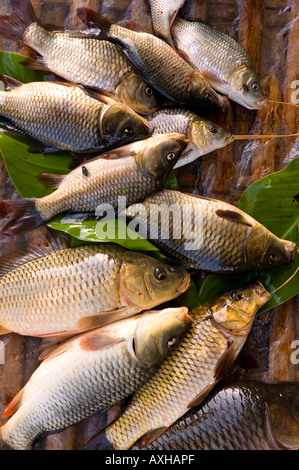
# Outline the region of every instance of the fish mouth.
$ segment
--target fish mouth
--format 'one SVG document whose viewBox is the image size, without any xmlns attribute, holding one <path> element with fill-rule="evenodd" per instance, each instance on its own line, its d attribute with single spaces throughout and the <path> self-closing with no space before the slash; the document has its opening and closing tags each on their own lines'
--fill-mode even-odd
<svg viewBox="0 0 299 470">
<path fill-rule="evenodd" d="M 257 100 L 254 104 L 256 107 L 256 109 L 260 109 L 266 104 L 268 100 L 266 96 L 262 96 L 261 98 Z"/>
<path fill-rule="evenodd" d="M 288 242 L 290 241 L 286 242 L 285 241 L 284 247 L 285 245 L 285 253 L 287 258 L 287 262 L 293 262 L 295 258 L 295 252 L 296 244 L 293 242 Z"/>
<path fill-rule="evenodd" d="M 230 133 L 226 136 L 225 140 L 225 144 L 227 145 L 233 142 L 234 140 L 234 134 Z"/>
<path fill-rule="evenodd" d="M 261 306 L 268 300 L 272 297 L 271 293 L 268 292 L 260 281 L 256 280 L 253 284 L 256 294 L 260 299 Z"/>
<path fill-rule="evenodd" d="M 177 296 L 181 294 L 182 293 L 186 292 L 186 290 L 190 287 L 191 283 L 191 277 L 189 273 L 187 271 L 186 274 L 185 278 L 180 286 L 179 286 L 177 290 L 176 289 Z"/>
</svg>

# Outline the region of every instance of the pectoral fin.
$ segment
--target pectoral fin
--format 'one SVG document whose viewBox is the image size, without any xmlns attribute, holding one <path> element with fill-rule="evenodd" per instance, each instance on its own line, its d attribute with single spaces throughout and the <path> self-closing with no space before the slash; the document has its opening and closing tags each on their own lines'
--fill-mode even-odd
<svg viewBox="0 0 299 470">
<path fill-rule="evenodd" d="M 227 220 L 252 227 L 253 226 L 250 220 L 247 219 L 246 216 L 234 211 L 230 210 L 217 210 L 216 213 L 217 216 Z"/>
<path fill-rule="evenodd" d="M 124 341 L 124 338 L 120 336 L 107 333 L 103 332 L 104 333 L 87 334 L 80 342 L 80 346 L 83 350 L 88 351 L 93 351 L 102 349 L 107 348 L 114 345 Z"/>
<path fill-rule="evenodd" d="M 47 189 L 53 190 L 57 189 L 65 177 L 65 175 L 60 175 L 44 173 L 42 174 L 37 175 L 37 177 L 43 184 Z"/>
<path fill-rule="evenodd" d="M 199 71 L 214 89 L 220 91 L 225 92 L 227 88 L 227 83 L 214 73 L 212 71 L 208 70 L 199 70 Z"/>
<path fill-rule="evenodd" d="M 191 408 L 198 405 L 205 400 L 205 399 L 213 388 L 215 386 L 216 382 L 212 382 L 214 383 L 212 384 L 207 387 L 199 394 L 189 403 L 187 404 L 188 408 Z"/>
<path fill-rule="evenodd" d="M 84 317 L 78 320 L 76 324 L 76 328 L 80 331 L 84 331 L 89 330 L 106 325 L 107 324 L 112 323 L 126 316 L 127 307 L 123 307 L 112 311 L 103 312 L 90 316 Z"/>
</svg>

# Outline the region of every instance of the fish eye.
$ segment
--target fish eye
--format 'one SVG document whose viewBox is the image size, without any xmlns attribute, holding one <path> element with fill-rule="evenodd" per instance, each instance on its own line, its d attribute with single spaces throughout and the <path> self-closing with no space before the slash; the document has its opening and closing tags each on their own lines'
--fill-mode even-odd
<svg viewBox="0 0 299 470">
<path fill-rule="evenodd" d="M 269 265 L 273 265 L 277 263 L 277 256 L 274 254 L 270 254 L 268 258 L 268 263 Z"/>
<path fill-rule="evenodd" d="M 229 296 L 231 300 L 236 301 L 240 301 L 243 297 L 240 291 L 232 291 Z"/>
<path fill-rule="evenodd" d="M 154 277 L 155 275 L 156 279 L 161 280 L 165 280 L 167 276 L 167 274 L 164 268 L 162 267 L 157 267 L 154 272 Z"/>
<path fill-rule="evenodd" d="M 176 154 L 173 152 L 169 152 L 171 153 L 168 153 L 166 157 L 167 161 L 171 162 L 172 161 L 176 158 Z"/>
<path fill-rule="evenodd" d="M 216 126 L 211 125 L 209 128 L 209 130 L 212 134 L 216 134 L 218 130 Z"/>
<path fill-rule="evenodd" d="M 248 93 L 249 91 L 249 89 L 246 83 L 245 85 L 244 83 L 243 88 L 244 92 Z"/>
<path fill-rule="evenodd" d="M 146 96 L 151 97 L 153 94 L 153 89 L 150 87 L 146 87 L 145 92 Z"/>
<path fill-rule="evenodd" d="M 212 102 L 212 97 L 210 93 L 206 93 L 204 96 L 204 99 L 208 102 Z"/>
<path fill-rule="evenodd" d="M 134 132 L 132 127 L 129 127 L 125 128 L 125 129 L 123 133 L 124 136 L 129 136 L 133 135 L 133 131 Z"/>
<path fill-rule="evenodd" d="M 169 350 L 173 349 L 173 348 L 176 344 L 177 343 L 177 339 L 174 335 L 173 337 L 171 337 L 168 339 L 167 346 Z"/>
<path fill-rule="evenodd" d="M 251 86 L 253 90 L 254 91 L 258 91 L 259 90 L 259 86 L 258 83 L 254 82 Z"/>
</svg>

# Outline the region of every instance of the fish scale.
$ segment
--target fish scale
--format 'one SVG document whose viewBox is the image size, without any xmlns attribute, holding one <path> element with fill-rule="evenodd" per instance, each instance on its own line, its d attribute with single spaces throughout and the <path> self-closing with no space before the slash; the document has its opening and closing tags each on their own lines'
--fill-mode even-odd
<svg viewBox="0 0 299 470">
<path fill-rule="evenodd" d="M 265 101 L 261 87 L 251 59 L 246 50 L 235 40 L 220 30 L 205 24 L 194 21 L 187 21 L 177 16 L 171 29 L 172 38 L 177 49 L 199 72 L 201 72 L 215 90 L 226 95 L 233 100 L 249 109 L 259 109 Z"/>
<path fill-rule="evenodd" d="M 101 143 L 100 138 L 99 121 L 100 115 L 108 106 L 87 96 L 80 88 L 60 85 L 48 82 L 40 82 L 23 85 L 9 92 L 1 92 L 3 99 L 0 106 L 0 113 L 11 120 L 16 126 L 24 130 L 36 138 L 51 145 L 56 146 L 61 142 L 65 150 L 71 150 L 83 148 L 89 149 L 100 147 Z"/>
<path fill-rule="evenodd" d="M 107 91 L 114 92 L 122 78 L 133 71 L 132 66 L 119 47 L 107 41 L 102 41 L 85 37 L 74 37 L 66 32 L 52 32 L 45 29 L 37 23 L 32 23 L 26 30 L 24 34 L 24 41 L 40 54 L 43 58 L 44 62 L 51 71 L 74 83 L 81 83 L 87 86 L 97 87 Z"/>
<path fill-rule="evenodd" d="M 177 342 L 192 322 L 185 307 L 158 311 L 146 312 L 130 319 L 117 322 L 114 325 L 98 329 L 71 339 L 47 353 L 46 358 L 37 369 L 11 405 L 13 410 L 4 413 L 9 415 L 15 412 L 14 416 L 0 429 L 0 448 L 9 446 L 18 449 L 30 449 L 33 443 L 41 434 L 62 429 L 86 418 L 116 403 L 130 395 L 153 374 L 170 349 L 168 343 L 175 337 Z M 142 362 L 145 355 L 147 362 Z"/>
</svg>

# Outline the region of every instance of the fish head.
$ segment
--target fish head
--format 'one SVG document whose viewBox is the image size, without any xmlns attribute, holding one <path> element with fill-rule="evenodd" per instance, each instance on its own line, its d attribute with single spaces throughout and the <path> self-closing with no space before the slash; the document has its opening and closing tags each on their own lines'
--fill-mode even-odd
<svg viewBox="0 0 299 470">
<path fill-rule="evenodd" d="M 170 171 L 175 165 L 188 144 L 188 140 L 185 135 L 173 133 L 171 134 L 157 134 L 148 139 L 145 146 L 136 157 L 138 165 L 145 176 L 150 176 L 156 179 L 162 183 L 165 179 Z"/>
<path fill-rule="evenodd" d="M 264 95 L 255 72 L 248 66 L 242 65 L 235 70 L 230 79 L 229 84 L 229 98 L 245 107 L 249 109 L 260 109 L 262 105 L 266 98 Z"/>
<path fill-rule="evenodd" d="M 237 289 L 225 294 L 214 301 L 211 310 L 213 319 L 221 329 L 237 336 L 243 336 L 248 334 L 251 329 L 256 312 L 262 306 L 271 298 L 271 295 L 260 282 L 256 281 L 256 282 L 244 288 Z"/>
<path fill-rule="evenodd" d="M 102 137 L 107 140 L 109 145 L 114 145 L 121 144 L 121 145 L 148 137 L 150 136 L 149 124 L 144 118 L 140 116 L 127 105 L 120 103 L 114 103 L 114 104 L 106 106 L 106 108 L 102 113 L 100 123 L 100 132 Z"/>
<path fill-rule="evenodd" d="M 216 92 L 199 72 L 194 72 L 189 82 L 188 89 L 190 96 L 190 103 L 193 108 L 199 106 L 202 108 L 206 108 L 221 107 L 226 106 L 227 100 Z"/>
<path fill-rule="evenodd" d="M 189 135 L 190 140 L 196 149 L 205 154 L 217 149 L 221 148 L 227 145 L 233 141 L 233 134 L 220 126 L 209 121 L 204 119 L 199 118 L 195 118 L 192 122 Z"/>
<path fill-rule="evenodd" d="M 172 299 L 176 297 L 187 290 L 190 285 L 190 275 L 186 270 L 181 267 L 174 267 L 141 253 L 128 253 L 126 260 L 123 264 L 119 281 L 121 298 L 126 304 L 138 306 L 142 310 L 147 310 Z"/>
<path fill-rule="evenodd" d="M 161 362 L 167 355 L 171 351 L 175 348 L 184 334 L 191 325 L 193 321 L 188 314 L 188 310 L 185 306 L 178 308 L 169 308 L 159 311 L 154 311 L 143 314 L 139 321 L 134 335 L 133 344 L 133 350 L 138 361 L 145 367 L 150 368 Z"/>
<path fill-rule="evenodd" d="M 153 113 L 158 110 L 161 104 L 159 94 L 141 78 L 141 77 L 134 73 L 129 73 L 131 74 L 126 75 L 116 90 L 117 95 L 120 100 L 121 101 L 129 106 L 136 112 L 144 115 Z"/>
<path fill-rule="evenodd" d="M 295 254 L 296 244 L 286 240 L 280 239 L 261 225 L 257 225 L 251 230 L 247 239 L 245 251 L 246 251 L 246 265 L 247 269 L 254 268 L 260 268 L 282 264 L 288 264 L 294 260 Z"/>
</svg>

